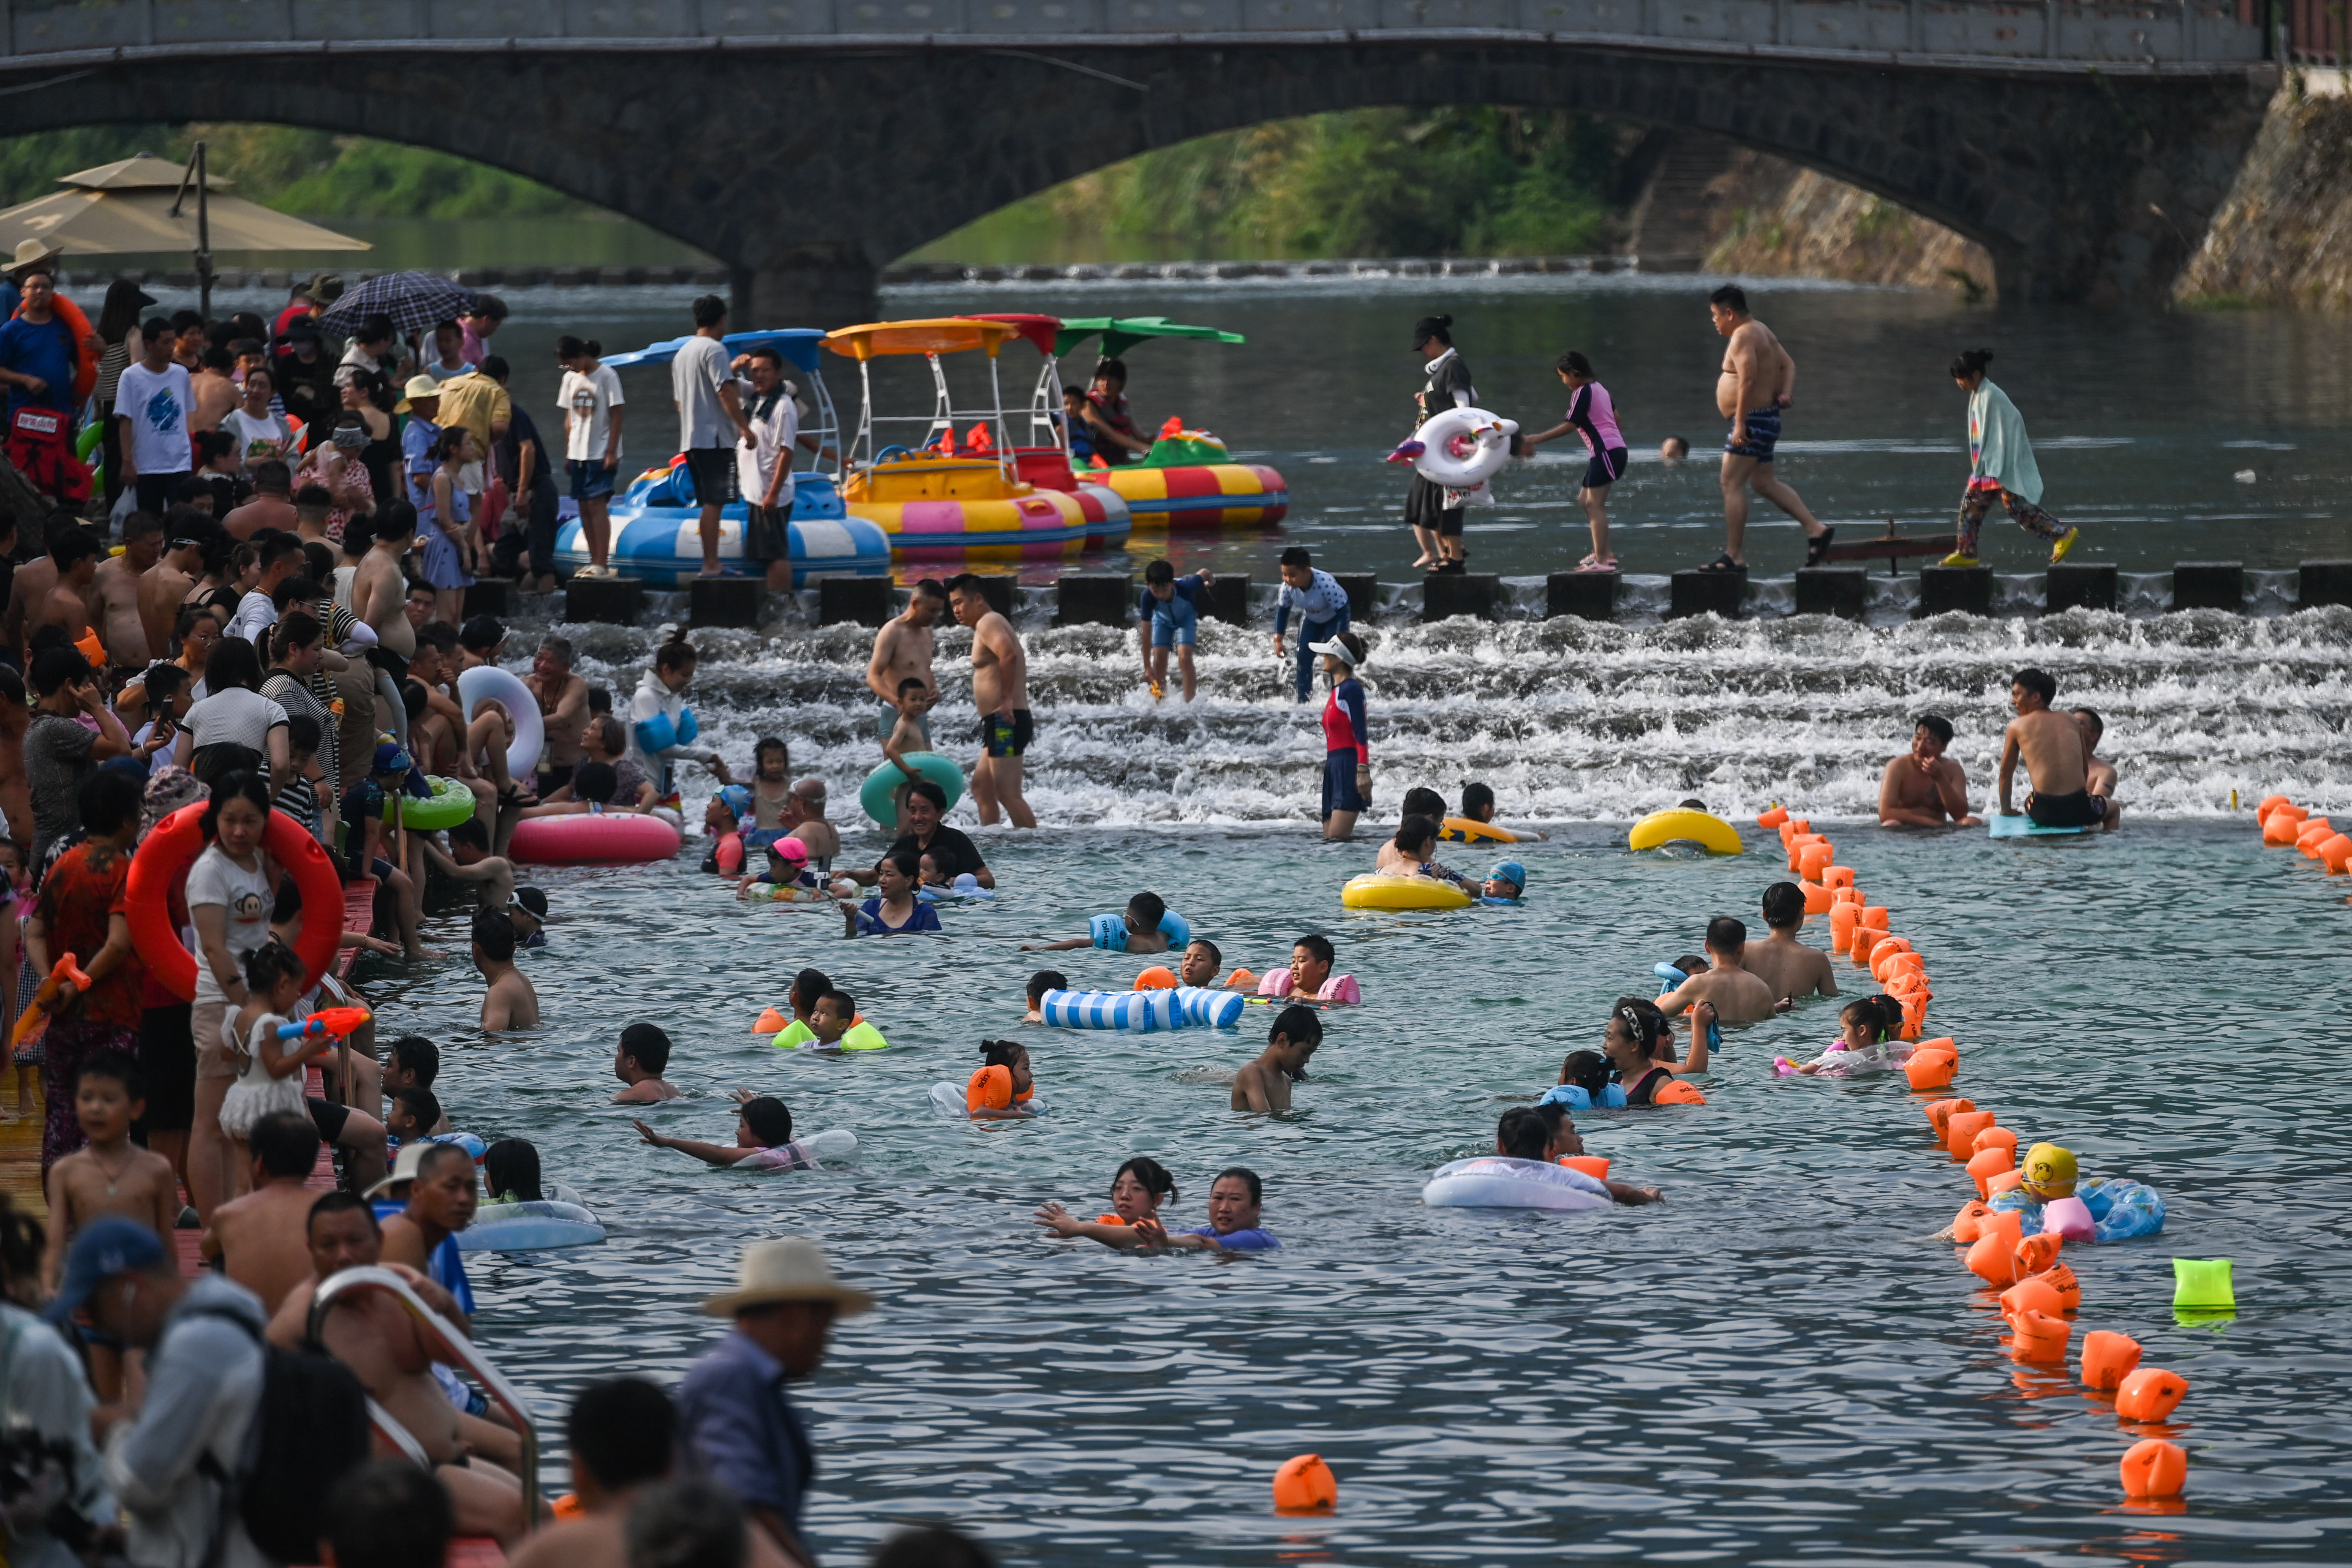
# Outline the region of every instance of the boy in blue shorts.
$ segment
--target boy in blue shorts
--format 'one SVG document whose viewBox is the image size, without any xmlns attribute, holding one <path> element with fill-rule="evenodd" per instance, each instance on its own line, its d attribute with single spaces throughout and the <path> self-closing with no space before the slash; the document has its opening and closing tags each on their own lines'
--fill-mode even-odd
<svg viewBox="0 0 2352 1568">
<path fill-rule="evenodd" d="M 1138 599 L 1139 648 L 1151 694 L 1156 700 L 1164 695 L 1169 650 L 1173 647 L 1181 674 L 1183 701 L 1193 701 L 1196 687 L 1194 650 L 1198 638 L 1198 594 L 1213 584 L 1213 574 L 1205 568 L 1180 579 L 1169 561 L 1158 558 L 1147 566 L 1144 575 L 1145 586 Z"/>
</svg>

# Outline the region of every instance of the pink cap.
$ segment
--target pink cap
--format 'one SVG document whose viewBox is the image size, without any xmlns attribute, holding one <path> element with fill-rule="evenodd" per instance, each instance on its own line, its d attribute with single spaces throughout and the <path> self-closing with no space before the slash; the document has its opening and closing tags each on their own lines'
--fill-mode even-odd
<svg viewBox="0 0 2352 1568">
<path fill-rule="evenodd" d="M 774 842 L 771 847 L 771 853 L 793 863 L 805 864 L 809 858 L 808 852 L 803 843 L 795 837 L 787 837 Z"/>
</svg>

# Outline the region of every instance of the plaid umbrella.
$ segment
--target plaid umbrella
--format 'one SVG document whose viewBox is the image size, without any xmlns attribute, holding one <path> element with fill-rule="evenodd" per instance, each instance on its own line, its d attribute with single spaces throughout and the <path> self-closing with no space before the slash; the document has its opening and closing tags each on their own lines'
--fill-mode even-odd
<svg viewBox="0 0 2352 1568">
<path fill-rule="evenodd" d="M 320 321 L 323 331 L 348 336 L 370 315 L 381 314 L 389 318 L 396 332 L 427 330 L 474 307 L 477 295 L 443 276 L 425 272 L 408 271 L 376 277 L 347 289 Z"/>
</svg>

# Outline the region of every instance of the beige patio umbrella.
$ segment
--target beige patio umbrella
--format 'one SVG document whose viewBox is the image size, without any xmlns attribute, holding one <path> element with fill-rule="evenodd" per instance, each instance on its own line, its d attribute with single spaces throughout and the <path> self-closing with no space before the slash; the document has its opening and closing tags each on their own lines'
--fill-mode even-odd
<svg viewBox="0 0 2352 1568">
<path fill-rule="evenodd" d="M 207 316 L 214 250 L 277 251 L 367 250 L 367 243 L 223 193 L 233 182 L 203 174 L 204 146 L 202 142 L 185 167 L 146 153 L 63 176 L 58 192 L 0 211 L 0 254 L 11 254 L 26 239 L 37 239 L 53 250 L 81 256 L 186 250 L 194 253 Z"/>
</svg>

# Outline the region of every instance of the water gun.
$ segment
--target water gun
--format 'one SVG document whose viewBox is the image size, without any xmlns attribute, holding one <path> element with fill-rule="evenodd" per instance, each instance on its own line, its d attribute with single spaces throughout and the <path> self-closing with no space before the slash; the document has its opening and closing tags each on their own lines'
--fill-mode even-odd
<svg viewBox="0 0 2352 1568">
<path fill-rule="evenodd" d="M 276 1030 L 276 1037 L 282 1041 L 314 1036 L 327 1036 L 341 1039 L 372 1021 L 372 1012 L 366 1008 L 352 1006 L 341 1006 L 319 1010 L 301 1020 L 281 1024 Z"/>
<path fill-rule="evenodd" d="M 1384 461 L 1391 463 L 1412 463 L 1426 453 L 1426 444 L 1417 439 L 1408 439 L 1398 446 Z"/>
<path fill-rule="evenodd" d="M 11 1038 L 11 1047 L 21 1043 L 54 1004 L 64 984 L 69 980 L 78 989 L 86 990 L 92 984 L 91 977 L 78 967 L 76 955 L 68 952 L 61 956 L 37 989 L 17 1023 Z"/>
</svg>

